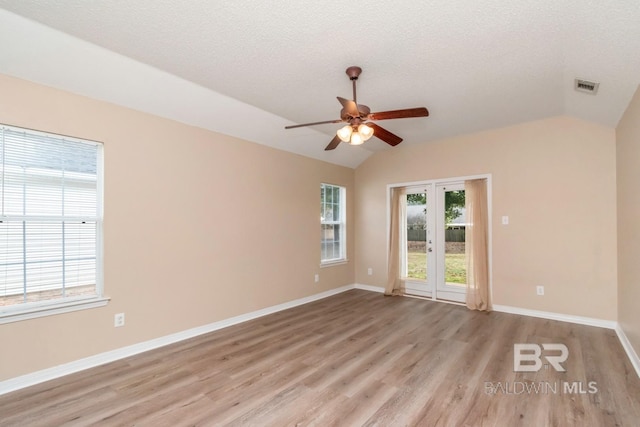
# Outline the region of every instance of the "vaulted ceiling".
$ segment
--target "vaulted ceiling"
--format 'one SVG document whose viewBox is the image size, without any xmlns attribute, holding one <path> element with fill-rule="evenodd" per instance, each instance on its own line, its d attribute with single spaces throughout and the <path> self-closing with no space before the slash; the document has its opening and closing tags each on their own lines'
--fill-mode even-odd
<svg viewBox="0 0 640 427">
<path fill-rule="evenodd" d="M 122 0 L 91 2 L 80 0 L 0 0 L 0 63 L 0 73 L 12 75 L 334 163 L 355 167 L 374 151 L 391 148 L 374 138 L 358 148 L 344 143 L 331 153 L 323 150 L 340 125 L 284 130 L 285 125 L 338 118 L 340 106 L 335 96 L 351 98 L 351 85 L 344 71 L 351 64 L 364 68 L 359 81 L 359 101 L 376 111 L 425 106 L 432 112 L 430 118 L 402 119 L 378 123 L 406 139 L 402 145 L 426 143 L 440 138 L 564 114 L 615 127 L 640 81 L 640 4 L 637 0 L 550 0 L 424 1 L 404 0 L 271 2 L 251 0 L 220 1 Z M 597 96 L 576 92 L 573 84 L 575 77 L 601 82 Z"/>
</svg>

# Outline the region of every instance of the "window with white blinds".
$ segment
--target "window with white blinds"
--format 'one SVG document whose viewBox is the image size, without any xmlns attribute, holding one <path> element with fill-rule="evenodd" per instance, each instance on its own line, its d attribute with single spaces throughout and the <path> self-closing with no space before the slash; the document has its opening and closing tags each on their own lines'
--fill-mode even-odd
<svg viewBox="0 0 640 427">
<path fill-rule="evenodd" d="M 346 261 L 346 188 L 344 187 L 322 183 L 321 189 L 321 265 L 342 262 Z"/>
<path fill-rule="evenodd" d="M 100 258 L 102 218 L 102 145 L 98 143 L 8 126 L 0 125 L 0 314 L 15 310 L 55 303 L 101 297 Z"/>
</svg>

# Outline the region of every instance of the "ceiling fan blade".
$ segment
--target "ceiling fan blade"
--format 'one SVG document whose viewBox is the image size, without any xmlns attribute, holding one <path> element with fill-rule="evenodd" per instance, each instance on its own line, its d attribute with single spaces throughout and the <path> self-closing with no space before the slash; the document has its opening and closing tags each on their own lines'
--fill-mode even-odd
<svg viewBox="0 0 640 427">
<path fill-rule="evenodd" d="M 375 123 L 367 122 L 366 125 L 374 129 L 374 136 L 382 140 L 392 146 L 395 146 L 404 140 L 402 138 L 379 126 Z"/>
<path fill-rule="evenodd" d="M 339 137 L 336 135 L 327 146 L 326 145 L 325 151 L 333 150 L 334 149 L 338 146 L 341 141 Z"/>
<path fill-rule="evenodd" d="M 340 123 L 344 121 L 340 119 L 335 119 L 337 120 L 332 120 L 324 121 L 309 123 L 295 125 L 285 126 L 285 129 L 289 129 L 316 125 L 334 123 Z"/>
<path fill-rule="evenodd" d="M 422 107 L 414 108 L 398 110 L 379 112 L 369 114 L 368 119 L 371 120 L 377 120 L 396 119 L 401 118 L 424 117 L 429 116 L 428 108 Z"/>
<path fill-rule="evenodd" d="M 354 101 L 345 99 L 346 98 L 337 97 L 337 98 L 343 107 L 346 113 L 351 116 L 354 117 L 360 117 L 360 113 L 357 105 Z"/>
</svg>

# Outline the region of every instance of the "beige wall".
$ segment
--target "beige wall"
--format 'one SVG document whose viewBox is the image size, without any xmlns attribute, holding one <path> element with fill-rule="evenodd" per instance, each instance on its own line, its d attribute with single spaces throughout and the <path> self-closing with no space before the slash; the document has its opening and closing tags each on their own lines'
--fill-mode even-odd
<svg viewBox="0 0 640 427">
<path fill-rule="evenodd" d="M 493 304 L 611 320 L 617 320 L 615 134 L 613 129 L 567 117 L 557 117 L 410 147 L 398 147 L 393 150 L 376 153 L 356 169 L 356 283 L 384 286 L 386 282 L 386 188 L 388 184 L 480 174 L 492 174 L 493 210 L 492 222 L 493 278 Z M 535 285 L 545 285 L 545 296 L 536 296 Z M 511 223 L 504 227 L 499 220 L 502 215 L 508 215 Z M 367 276 L 367 267 L 373 267 L 373 276 Z"/>
<path fill-rule="evenodd" d="M 620 237 L 620 302 L 617 301 L 616 254 L 616 147 L 614 130 L 563 116 L 411 147 L 400 147 L 373 155 L 355 171 L 329 164 L 5 76 L 0 76 L 0 122 L 101 141 L 105 143 L 105 294 L 112 298 L 107 307 L 0 325 L 0 381 L 352 283 L 384 286 L 386 279 L 386 185 L 394 183 L 491 173 L 493 185 L 493 295 L 495 304 L 615 320 L 619 304 L 620 320 L 637 350 L 640 346 L 640 322 L 632 306 L 640 295 L 637 262 L 631 257 L 638 252 L 637 239 Z M 319 185 L 322 181 L 348 187 L 348 249 L 350 264 L 319 269 Z M 619 191 L 628 196 L 637 194 L 638 154 L 638 119 L 640 103 L 638 94 L 618 128 Z M 635 226 L 639 204 L 630 196 L 619 207 L 619 221 Z M 113 314 L 126 313 L 126 327 L 113 328 Z M 546 296 L 536 297 L 535 285 L 545 285 Z M 502 226 L 498 218 L 509 214 L 510 225 Z M 320 273 L 320 284 L 312 281 L 315 273 Z"/>
<path fill-rule="evenodd" d="M 640 87 L 636 93 L 616 129 L 617 143 L 617 207 L 618 229 L 618 312 L 620 325 L 637 353 L 640 354 L 640 181 Z"/>
<path fill-rule="evenodd" d="M 354 273 L 353 263 L 319 270 L 320 247 L 319 202 L 321 181 L 347 186 L 349 207 L 353 206 L 354 170 L 292 154 L 5 76 L 0 76 L 0 122 L 8 124 L 102 141 L 105 147 L 105 205 L 104 238 L 105 294 L 112 299 L 106 307 L 0 325 L 0 380 L 6 379 L 209 323 L 353 283 Z M 126 325 L 122 328 L 113 328 L 113 315 L 119 312 L 126 313 Z M 354 230 L 352 226 L 348 231 L 348 254 L 354 258 Z M 353 209 L 349 209 L 348 222 L 353 223 Z M 315 273 L 320 273 L 320 283 L 313 283 Z"/>
</svg>

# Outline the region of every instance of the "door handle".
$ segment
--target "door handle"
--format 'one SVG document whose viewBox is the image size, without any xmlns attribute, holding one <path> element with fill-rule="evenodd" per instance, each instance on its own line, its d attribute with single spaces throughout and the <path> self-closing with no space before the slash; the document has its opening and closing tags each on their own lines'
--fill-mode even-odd
<svg viewBox="0 0 640 427">
<path fill-rule="evenodd" d="M 430 246 L 428 249 L 428 252 L 432 252 L 432 248 Z"/>
</svg>

